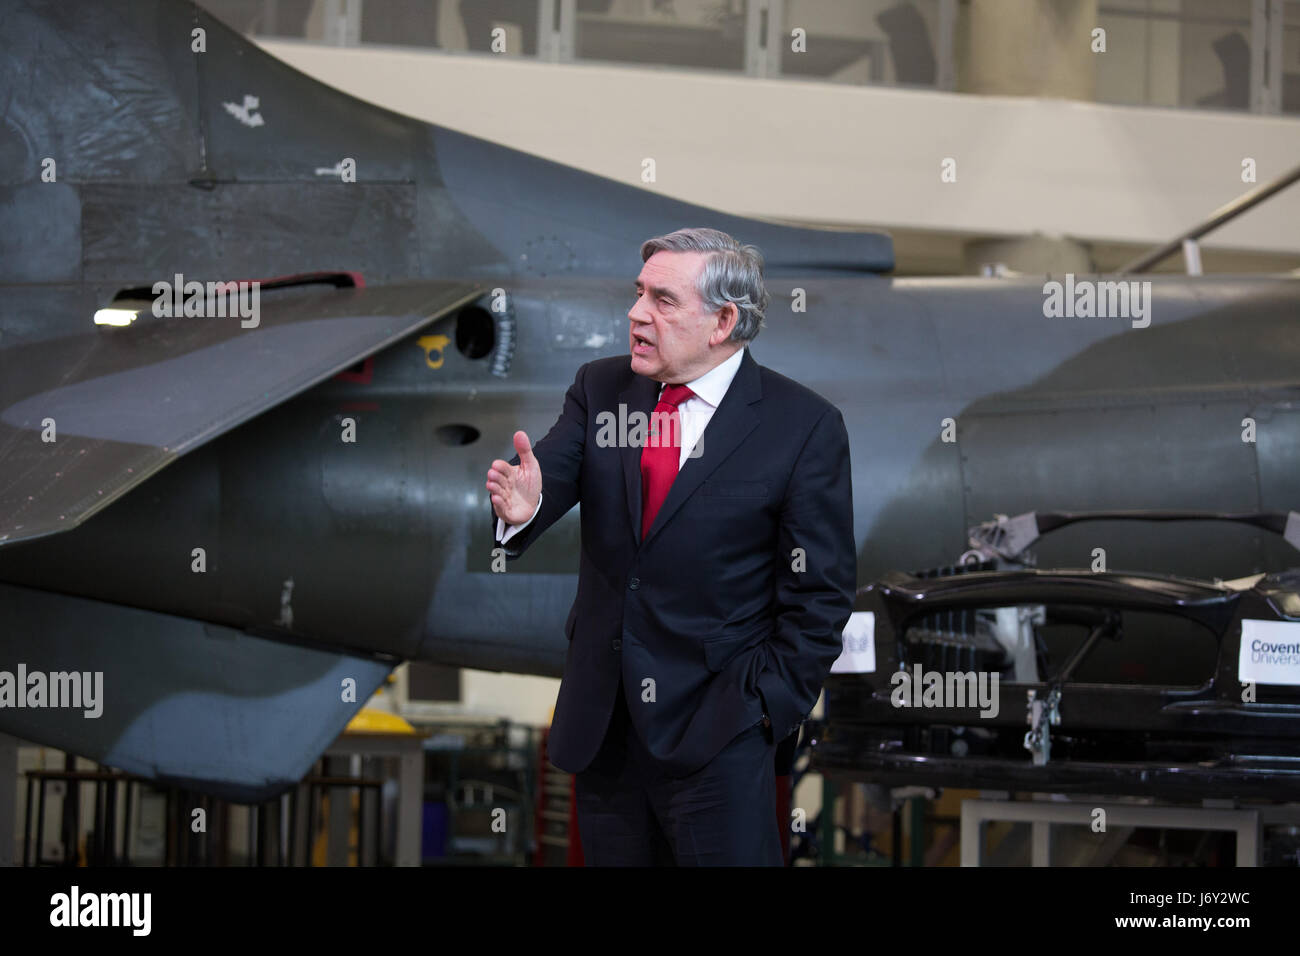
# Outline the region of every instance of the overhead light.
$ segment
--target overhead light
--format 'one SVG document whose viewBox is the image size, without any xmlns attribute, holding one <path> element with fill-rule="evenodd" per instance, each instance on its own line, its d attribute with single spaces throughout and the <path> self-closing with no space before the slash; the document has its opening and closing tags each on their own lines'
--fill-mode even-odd
<svg viewBox="0 0 1300 956">
<path fill-rule="evenodd" d="M 118 326 L 126 326 L 131 324 L 138 316 L 140 310 L 134 309 L 112 308 L 106 308 L 95 311 L 94 320 L 95 325 Z"/>
</svg>

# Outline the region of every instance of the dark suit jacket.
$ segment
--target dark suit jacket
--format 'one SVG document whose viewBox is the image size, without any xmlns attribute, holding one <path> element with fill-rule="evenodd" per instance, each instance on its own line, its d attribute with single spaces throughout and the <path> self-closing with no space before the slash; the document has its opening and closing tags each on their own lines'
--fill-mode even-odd
<svg viewBox="0 0 1300 956">
<path fill-rule="evenodd" d="M 848 435 L 838 408 L 804 386 L 756 363 L 747 348 L 735 377 L 704 432 L 702 454 L 684 463 L 644 541 L 639 539 L 642 507 L 640 447 L 601 447 L 599 413 L 653 412 L 660 383 L 632 372 L 628 355 L 595 360 L 579 368 L 556 424 L 533 448 L 543 476 L 542 505 L 534 520 L 502 546 L 511 559 L 580 500 L 581 556 L 577 595 L 565 626 L 569 645 L 549 739 L 550 760 L 571 774 L 584 770 L 598 751 L 612 713 L 620 673 L 636 731 L 667 772 L 682 776 L 698 770 L 739 733 L 769 714 L 776 742 L 799 730 L 838 654 L 857 585 Z"/>
</svg>

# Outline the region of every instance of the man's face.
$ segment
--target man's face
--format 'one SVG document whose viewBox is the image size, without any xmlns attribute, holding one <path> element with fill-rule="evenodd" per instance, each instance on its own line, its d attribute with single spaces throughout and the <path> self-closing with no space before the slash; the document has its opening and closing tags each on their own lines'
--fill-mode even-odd
<svg viewBox="0 0 1300 956">
<path fill-rule="evenodd" d="M 734 329 L 735 305 L 729 305 L 721 311 L 707 312 L 697 290 L 697 282 L 705 263 L 706 254 L 697 252 L 658 251 L 646 261 L 636 281 L 636 300 L 628 313 L 630 322 L 629 339 L 632 372 L 673 385 L 691 381 L 710 369 L 734 350 L 717 351 Z"/>
</svg>

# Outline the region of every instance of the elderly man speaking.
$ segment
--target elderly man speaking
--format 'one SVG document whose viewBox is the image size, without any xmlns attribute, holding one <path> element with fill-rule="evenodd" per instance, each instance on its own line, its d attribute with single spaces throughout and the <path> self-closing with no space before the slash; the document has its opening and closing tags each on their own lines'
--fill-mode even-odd
<svg viewBox="0 0 1300 956">
<path fill-rule="evenodd" d="M 806 719 L 838 654 L 854 596 L 856 577 L 849 440 L 841 414 L 826 398 L 754 361 L 748 346 L 760 330 L 767 302 L 761 253 L 717 230 L 693 227 L 645 241 L 629 319 L 629 355 L 599 359 L 579 367 L 557 422 L 534 448 L 523 431 L 514 433 L 515 459 L 494 461 L 486 476 L 500 545 L 514 558 L 580 500 L 581 556 L 577 595 L 565 628 L 569 643 L 548 746 L 552 763 L 576 776 L 577 815 L 584 856 L 593 865 L 782 865 L 781 836 L 775 820 L 774 748 Z"/>
</svg>

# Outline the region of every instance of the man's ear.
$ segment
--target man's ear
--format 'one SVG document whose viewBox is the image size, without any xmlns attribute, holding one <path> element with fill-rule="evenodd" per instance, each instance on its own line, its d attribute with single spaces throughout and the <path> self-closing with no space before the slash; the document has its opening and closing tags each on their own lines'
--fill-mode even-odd
<svg viewBox="0 0 1300 956">
<path fill-rule="evenodd" d="M 718 323 L 710 337 L 710 346 L 719 345 L 726 341 L 734 330 L 738 320 L 738 307 L 733 302 L 728 302 L 718 311 Z"/>
</svg>

